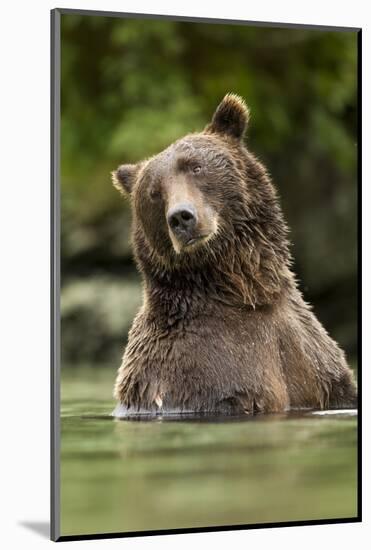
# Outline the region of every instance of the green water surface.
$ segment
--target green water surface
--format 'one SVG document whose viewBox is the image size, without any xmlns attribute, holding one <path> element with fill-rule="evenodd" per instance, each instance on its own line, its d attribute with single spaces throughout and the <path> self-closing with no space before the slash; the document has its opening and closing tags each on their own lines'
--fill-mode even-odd
<svg viewBox="0 0 371 550">
<path fill-rule="evenodd" d="M 309 412 L 237 418 L 228 417 L 211 420 L 171 420 L 160 418 L 150 421 L 116 420 L 109 416 L 115 404 L 111 396 L 115 373 L 113 368 L 93 369 L 62 369 L 61 402 L 61 535 L 69 535 L 166 529 L 354 517 L 357 513 L 357 458 L 357 417 L 351 414 L 318 415 Z"/>
</svg>

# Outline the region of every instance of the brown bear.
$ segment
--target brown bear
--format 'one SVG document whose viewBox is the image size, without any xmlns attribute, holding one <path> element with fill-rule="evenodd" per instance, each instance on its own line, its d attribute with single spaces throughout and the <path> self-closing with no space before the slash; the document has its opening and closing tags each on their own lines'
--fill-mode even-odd
<svg viewBox="0 0 371 550">
<path fill-rule="evenodd" d="M 275 190 L 265 168 L 246 148 L 243 139 L 249 116 L 247 107 L 241 97 L 228 93 L 217 108 L 211 121 L 201 133 L 190 134 L 174 143 L 157 155 L 135 165 L 122 165 L 112 174 L 115 187 L 131 199 L 133 218 L 132 235 L 135 259 L 144 281 L 143 304 L 133 323 L 113 393 L 118 401 L 114 415 L 184 413 L 269 413 L 295 408 L 346 408 L 356 406 L 356 387 L 343 352 L 327 333 L 301 295 L 292 271 L 287 229 Z"/>
</svg>

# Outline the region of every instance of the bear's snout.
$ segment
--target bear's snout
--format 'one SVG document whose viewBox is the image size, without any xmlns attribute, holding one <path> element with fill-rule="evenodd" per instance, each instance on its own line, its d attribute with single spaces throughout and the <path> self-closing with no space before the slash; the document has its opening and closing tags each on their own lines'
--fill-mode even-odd
<svg viewBox="0 0 371 550">
<path fill-rule="evenodd" d="M 171 231 L 173 232 L 176 238 L 180 240 L 182 244 L 187 244 L 187 242 L 194 238 L 194 234 L 197 222 L 197 214 L 193 205 L 183 203 L 170 208 L 167 214 L 167 222 Z"/>
</svg>

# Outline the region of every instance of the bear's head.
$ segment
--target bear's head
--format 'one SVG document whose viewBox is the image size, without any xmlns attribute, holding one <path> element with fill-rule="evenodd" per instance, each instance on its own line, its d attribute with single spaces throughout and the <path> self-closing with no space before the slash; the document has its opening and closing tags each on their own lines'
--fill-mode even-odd
<svg viewBox="0 0 371 550">
<path fill-rule="evenodd" d="M 118 190 L 131 198 L 133 214 L 133 238 L 136 257 L 140 267 L 146 274 L 173 273 L 193 273 L 200 269 L 218 272 L 239 288 L 243 301 L 254 305 L 260 302 L 263 294 L 277 292 L 290 260 L 286 237 L 287 229 L 278 204 L 274 188 L 265 169 L 247 149 L 244 143 L 244 137 L 249 117 L 249 111 L 243 100 L 234 94 L 227 94 L 217 108 L 211 121 L 201 133 L 190 134 L 174 143 L 160 153 L 142 162 L 123 165 L 112 173 L 113 183 Z"/>
</svg>

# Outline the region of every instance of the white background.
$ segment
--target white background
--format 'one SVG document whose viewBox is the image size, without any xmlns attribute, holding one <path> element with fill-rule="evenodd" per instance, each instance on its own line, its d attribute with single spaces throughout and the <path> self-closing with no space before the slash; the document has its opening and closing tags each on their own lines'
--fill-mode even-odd
<svg viewBox="0 0 371 550">
<path fill-rule="evenodd" d="M 363 27 L 363 123 L 364 127 L 363 148 L 364 273 L 363 310 L 367 313 L 371 308 L 370 291 L 367 283 L 370 278 L 369 254 L 370 214 L 365 210 L 370 203 L 370 69 L 370 17 L 367 12 L 368 1 L 355 0 L 351 2 L 315 0 L 309 2 L 264 0 L 216 2 L 193 0 L 120 1 L 84 0 L 56 3 L 44 0 L 11 2 L 7 1 L 1 7 L 0 30 L 0 110 L 1 145 L 0 184 L 0 242 L 1 382 L 0 483 L 1 508 L 0 515 L 0 543 L 5 548 L 43 548 L 54 543 L 23 524 L 30 522 L 47 523 L 49 516 L 49 210 L 49 79 L 50 9 L 60 7 L 212 17 L 237 19 Z M 217 548 L 228 546 L 286 549 L 328 548 L 345 549 L 366 547 L 366 532 L 370 541 L 370 466 L 364 470 L 364 524 L 288 528 L 95 541 L 69 542 L 69 547 L 123 547 L 133 549 L 203 548 L 211 545 Z M 363 386 L 364 390 L 364 463 L 370 465 L 370 405 L 367 398 L 369 385 L 370 341 L 366 315 L 364 326 Z"/>
</svg>

